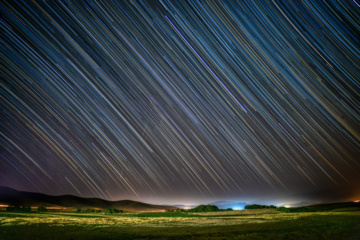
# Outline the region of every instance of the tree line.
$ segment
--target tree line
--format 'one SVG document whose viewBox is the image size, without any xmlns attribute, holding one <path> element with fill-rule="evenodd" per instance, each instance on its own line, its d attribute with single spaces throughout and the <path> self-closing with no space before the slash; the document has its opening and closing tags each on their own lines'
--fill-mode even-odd
<svg viewBox="0 0 360 240">
<path fill-rule="evenodd" d="M 230 211 L 234 210 L 231 208 L 223 209 L 219 209 L 217 206 L 213 205 L 200 205 L 192 209 L 187 210 L 187 212 L 211 212 L 226 211 Z"/>
<path fill-rule="evenodd" d="M 77 209 L 76 208 L 75 213 L 99 213 L 103 212 L 106 214 L 110 214 L 121 213 L 124 211 L 122 210 L 113 208 L 109 208 L 104 210 L 96 209 Z M 6 211 L 9 212 L 32 212 L 32 210 L 30 206 L 24 205 L 13 204 L 7 207 L 6 206 Z M 46 212 L 49 210 L 44 206 L 40 206 L 35 210 L 38 212 Z"/>
<path fill-rule="evenodd" d="M 252 209 L 276 209 L 276 206 L 272 205 L 266 205 L 254 204 L 250 204 L 252 205 L 247 205 L 243 208 L 247 210 Z"/>
<path fill-rule="evenodd" d="M 7 207 L 6 206 L 6 211 L 11 212 L 31 212 L 31 207 L 26 205 L 22 205 L 15 204 L 11 205 Z M 47 210 L 45 206 L 41 206 L 37 207 L 37 212 L 46 212 Z"/>
</svg>

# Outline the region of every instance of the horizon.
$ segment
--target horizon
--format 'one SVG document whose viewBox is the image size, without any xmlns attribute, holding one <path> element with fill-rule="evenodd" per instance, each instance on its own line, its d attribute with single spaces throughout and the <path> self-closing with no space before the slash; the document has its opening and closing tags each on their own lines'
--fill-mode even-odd
<svg viewBox="0 0 360 240">
<path fill-rule="evenodd" d="M 355 16 L 359 16 L 359 7 L 354 0 L 348 4 L 309 2 L 282 3 L 277 1 L 256 3 L 249 1 L 187 2 L 162 0 L 156 1 L 87 2 L 81 1 L 62 3 L 3 1 L 0 10 L 3 43 L 0 47 L 3 69 L 0 90 L 0 185 L 23 190 L 53 195 L 74 195 L 82 197 L 95 197 L 109 200 L 124 199 L 162 204 L 175 201 L 186 204 L 224 200 L 290 202 L 332 201 L 343 200 L 353 201 L 360 198 L 360 106 L 356 99 L 360 99 L 360 55 L 359 26 Z"/>
<path fill-rule="evenodd" d="M 360 202 L 360 194 L 358 198 L 355 197 L 349 198 L 334 199 L 326 201 L 315 199 L 304 201 L 299 200 L 301 199 L 288 198 L 292 200 L 268 199 L 254 199 L 245 201 L 241 199 L 219 199 L 211 201 L 194 202 L 190 203 L 178 202 L 171 202 L 163 203 L 147 201 L 143 201 L 130 199 L 121 199 L 113 200 L 105 199 L 97 197 L 83 197 L 76 195 L 69 194 L 55 195 L 47 194 L 39 192 L 32 192 L 24 191 L 4 186 L 0 186 L 0 188 L 8 188 L 17 191 L 31 193 L 35 193 L 44 194 L 50 196 L 58 197 L 65 196 L 70 196 L 77 197 L 82 199 L 95 198 L 113 202 L 120 201 L 132 201 L 144 203 L 153 205 L 166 206 L 174 206 L 182 208 L 187 209 L 193 208 L 199 205 L 206 205 L 227 206 L 225 208 L 231 208 L 234 210 L 244 210 L 244 206 L 253 204 L 270 205 L 274 205 L 278 207 L 282 206 L 289 207 L 294 207 L 307 206 L 321 204 L 326 204 L 346 202 Z M 1 196 L 1 190 L 0 193 Z"/>
</svg>

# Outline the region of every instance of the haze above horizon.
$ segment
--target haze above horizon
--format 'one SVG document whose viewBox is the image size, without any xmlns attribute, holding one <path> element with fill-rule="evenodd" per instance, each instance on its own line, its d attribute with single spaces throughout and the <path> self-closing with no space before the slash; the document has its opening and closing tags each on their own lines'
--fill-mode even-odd
<svg viewBox="0 0 360 240">
<path fill-rule="evenodd" d="M 1 1 L 1 38 L 0 133 L 0 185 L 26 191 L 58 195 L 70 194 L 85 197 L 96 197 L 109 200 L 126 199 L 159 204 L 176 202 L 186 204 L 209 203 L 218 201 L 261 202 L 272 204 L 290 202 L 353 201 L 360 198 L 360 104 L 360 74 L 359 7 L 354 0 L 346 3 L 331 1 L 326 3 L 305 1 L 282 3 L 278 1 L 255 2 L 250 1 L 183 2 L 162 0 L 146 1 L 94 2 L 90 1 L 54 2 Z"/>
</svg>

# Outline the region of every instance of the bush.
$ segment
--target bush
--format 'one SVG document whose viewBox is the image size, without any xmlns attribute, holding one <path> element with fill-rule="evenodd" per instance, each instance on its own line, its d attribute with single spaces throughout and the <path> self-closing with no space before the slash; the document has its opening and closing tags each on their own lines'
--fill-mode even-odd
<svg viewBox="0 0 360 240">
<path fill-rule="evenodd" d="M 108 208 L 110 209 L 106 209 L 105 211 L 105 215 L 106 214 L 109 215 L 107 214 L 121 213 L 123 212 L 123 210 Z"/>
<path fill-rule="evenodd" d="M 285 213 L 290 212 L 290 209 L 287 208 L 282 206 L 282 207 L 275 208 L 277 209 L 275 210 L 282 212 L 287 212 Z"/>
<path fill-rule="evenodd" d="M 220 210 L 217 206 L 213 205 L 200 205 L 192 209 L 188 210 L 188 212 L 215 212 Z"/>
</svg>

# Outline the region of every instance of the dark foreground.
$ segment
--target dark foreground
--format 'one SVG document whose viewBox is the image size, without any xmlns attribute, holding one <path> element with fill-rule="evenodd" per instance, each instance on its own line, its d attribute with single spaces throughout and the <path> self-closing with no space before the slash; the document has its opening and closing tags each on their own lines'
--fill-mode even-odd
<svg viewBox="0 0 360 240">
<path fill-rule="evenodd" d="M 30 239 L 46 239 L 63 240 L 72 239 L 76 240 L 87 239 L 211 239 L 308 239 L 339 239 L 360 240 L 360 211 L 356 210 L 343 212 L 339 211 L 333 212 L 293 213 L 279 213 L 272 211 L 262 211 L 252 210 L 248 211 L 234 211 L 229 213 L 207 214 L 196 214 L 170 215 L 153 213 L 148 215 L 124 214 L 109 216 L 98 214 L 82 214 L 78 215 L 71 213 L 53 213 L 39 214 L 35 213 L 21 214 L 0 213 L 0 240 L 6 240 L 19 239 L 23 240 Z"/>
</svg>

